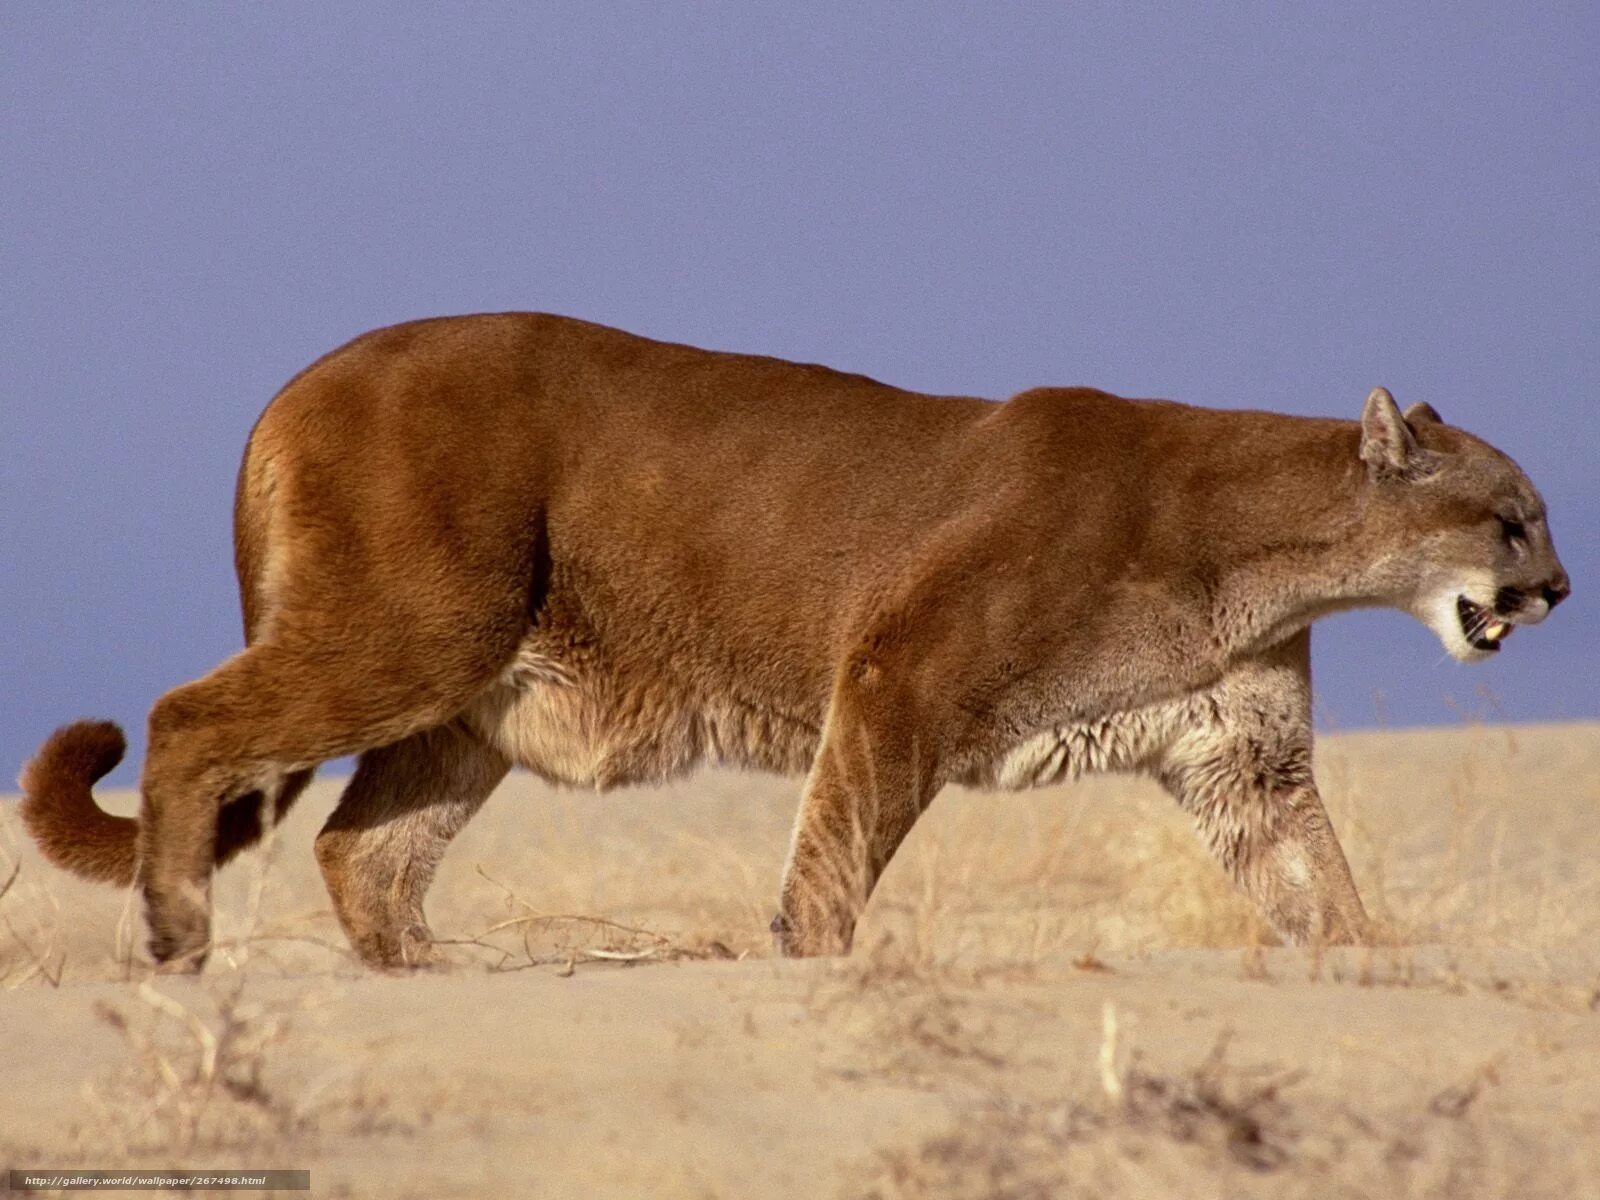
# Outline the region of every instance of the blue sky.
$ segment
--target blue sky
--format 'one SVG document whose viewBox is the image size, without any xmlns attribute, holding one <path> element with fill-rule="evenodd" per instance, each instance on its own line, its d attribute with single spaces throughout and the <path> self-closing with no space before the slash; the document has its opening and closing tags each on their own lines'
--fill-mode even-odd
<svg viewBox="0 0 1600 1200">
<path fill-rule="evenodd" d="M 63 5 L 14 1 L 0 8 L 0 760 L 11 774 L 53 726 L 83 714 L 128 724 L 138 758 L 147 707 L 162 690 L 204 672 L 240 644 L 228 531 L 233 475 L 248 427 L 275 390 L 307 361 L 366 328 L 423 315 L 504 308 L 566 312 L 663 338 L 829 363 L 914 388 L 1002 397 L 1033 384 L 1079 384 L 1208 404 L 1351 416 L 1376 383 L 1488 438 L 1519 459 L 1545 493 L 1576 595 L 1547 625 L 1517 635 L 1496 662 L 1467 668 L 1444 660 L 1431 634 L 1394 612 L 1340 616 L 1318 628 L 1315 665 L 1323 727 L 1600 716 L 1593 587 L 1600 554 L 1596 398 L 1600 360 L 1600 6 L 1572 5 L 893 5 L 349 3 Z"/>
</svg>

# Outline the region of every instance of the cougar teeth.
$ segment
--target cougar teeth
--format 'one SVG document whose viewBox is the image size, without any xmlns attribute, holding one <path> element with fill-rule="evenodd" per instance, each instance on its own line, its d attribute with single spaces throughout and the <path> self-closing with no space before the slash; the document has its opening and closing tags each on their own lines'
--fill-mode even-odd
<svg viewBox="0 0 1600 1200">
<path fill-rule="evenodd" d="M 1510 626 L 1504 622 L 1494 621 L 1486 628 L 1483 636 L 1490 641 L 1497 641 L 1504 637 L 1510 630 Z"/>
</svg>

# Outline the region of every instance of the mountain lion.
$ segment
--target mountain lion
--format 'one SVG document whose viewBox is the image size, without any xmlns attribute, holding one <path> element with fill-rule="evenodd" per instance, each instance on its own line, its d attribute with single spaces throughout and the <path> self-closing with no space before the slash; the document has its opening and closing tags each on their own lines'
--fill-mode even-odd
<svg viewBox="0 0 1600 1200">
<path fill-rule="evenodd" d="M 1312 778 L 1308 626 L 1334 610 L 1386 605 L 1414 614 L 1462 661 L 1492 655 L 1515 626 L 1539 622 L 1569 591 L 1536 489 L 1508 457 L 1417 404 L 1402 414 L 1384 389 L 1371 392 L 1359 422 L 1213 410 L 1071 387 L 1030 390 L 1001 403 L 915 394 L 823 367 L 667 344 L 556 315 L 502 314 L 424 320 L 364 334 L 296 376 L 263 412 L 244 451 L 234 514 L 246 649 L 153 705 L 138 820 L 103 813 L 89 790 L 124 752 L 116 725 L 83 721 L 56 732 L 23 773 L 23 817 L 48 858 L 77 874 L 143 889 L 155 959 L 196 970 L 209 950 L 211 874 L 287 811 L 320 761 L 357 753 L 360 763 L 315 846 L 338 915 L 360 957 L 376 967 L 413 965 L 429 951 L 422 900 L 441 854 L 513 764 L 553 781 L 602 789 L 668 778 L 710 761 L 807 776 L 772 931 L 788 955 L 844 953 L 878 875 L 944 783 L 1024 789 L 1095 771 L 1147 772 L 1169 789 L 1226 870 L 1289 940 L 1356 941 L 1373 935 Z"/>
</svg>

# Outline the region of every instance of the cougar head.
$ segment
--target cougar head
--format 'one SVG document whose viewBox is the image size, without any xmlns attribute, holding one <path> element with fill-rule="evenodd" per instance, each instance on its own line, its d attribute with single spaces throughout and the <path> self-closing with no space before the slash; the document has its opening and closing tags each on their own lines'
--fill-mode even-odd
<svg viewBox="0 0 1600 1200">
<path fill-rule="evenodd" d="M 1453 658 L 1472 662 L 1496 653 L 1515 627 L 1539 623 L 1570 591 L 1570 581 L 1555 552 L 1542 498 L 1525 474 L 1509 457 L 1475 436 L 1445 424 L 1431 406 L 1417 403 L 1401 413 L 1387 389 L 1377 388 L 1367 398 L 1361 421 L 1360 455 L 1367 473 L 1363 524 L 1383 541 L 1376 564 L 1386 600 L 1428 624 Z"/>
</svg>

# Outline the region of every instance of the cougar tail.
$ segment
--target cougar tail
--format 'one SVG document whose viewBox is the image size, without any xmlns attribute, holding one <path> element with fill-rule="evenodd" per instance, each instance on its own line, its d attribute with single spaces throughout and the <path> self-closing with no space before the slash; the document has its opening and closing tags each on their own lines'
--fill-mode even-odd
<svg viewBox="0 0 1600 1200">
<path fill-rule="evenodd" d="M 19 781 L 22 792 L 21 815 L 25 826 L 49 862 L 82 877 L 128 887 L 137 876 L 138 820 L 105 813 L 94 800 L 91 786 L 119 764 L 126 750 L 125 736 L 116 724 L 105 721 L 80 721 L 57 730 L 24 768 Z M 281 819 L 310 780 L 312 771 L 306 768 L 291 774 L 275 792 L 275 814 L 268 820 L 264 814 L 263 793 L 258 789 L 230 799 L 218 811 L 214 861 L 219 867 L 263 838 L 267 825 Z"/>
<path fill-rule="evenodd" d="M 136 877 L 138 821 L 132 818 L 111 815 L 97 806 L 91 786 L 120 763 L 126 748 L 125 736 L 116 724 L 104 721 L 80 721 L 57 730 L 23 769 L 19 782 L 22 790 L 21 815 L 24 824 L 49 862 L 83 877 L 123 886 L 131 885 Z"/>
</svg>

